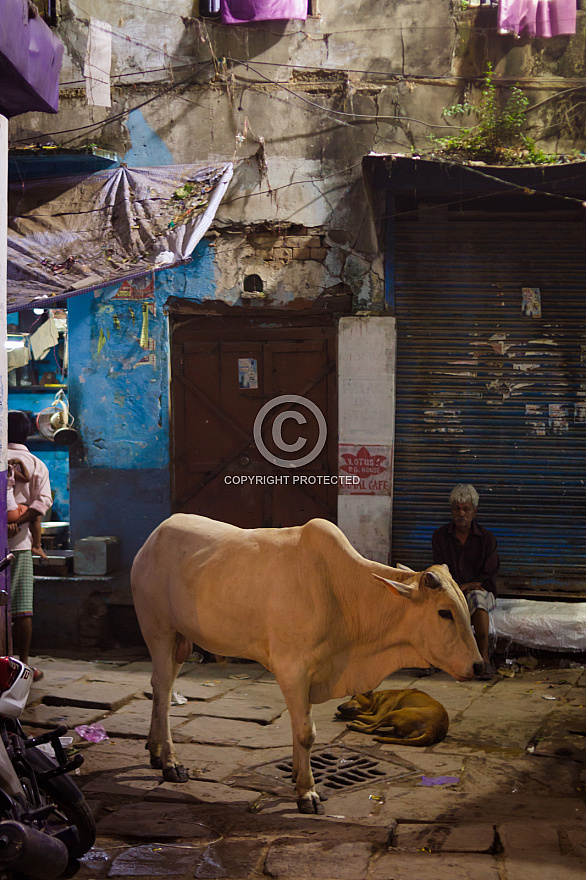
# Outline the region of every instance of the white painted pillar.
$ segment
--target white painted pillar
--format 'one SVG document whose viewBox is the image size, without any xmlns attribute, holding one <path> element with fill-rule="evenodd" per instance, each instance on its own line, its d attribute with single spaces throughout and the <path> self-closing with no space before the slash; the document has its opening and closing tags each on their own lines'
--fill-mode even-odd
<svg viewBox="0 0 586 880">
<path fill-rule="evenodd" d="M 367 558 L 388 564 L 391 542 L 393 455 L 394 447 L 395 403 L 396 326 L 394 317 L 368 317 L 343 317 L 339 323 L 338 348 L 339 464 L 339 474 L 359 477 L 357 485 L 340 487 L 338 499 L 338 525 L 358 551 Z"/>
</svg>

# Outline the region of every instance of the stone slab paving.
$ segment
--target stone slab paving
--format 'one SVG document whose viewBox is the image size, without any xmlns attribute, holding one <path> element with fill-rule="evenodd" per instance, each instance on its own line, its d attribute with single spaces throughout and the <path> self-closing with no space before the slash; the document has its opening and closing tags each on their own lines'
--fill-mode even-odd
<svg viewBox="0 0 586 880">
<path fill-rule="evenodd" d="M 555 794 L 561 789 L 579 796 L 581 788 L 576 767 L 572 762 L 561 762 L 557 760 L 528 754 L 521 758 L 502 758 L 495 756 L 472 756 L 465 759 L 462 784 L 462 789 L 466 792 L 472 794 L 487 792 L 493 795 L 503 795 L 518 794 L 524 797 L 533 794 L 537 797 L 546 797 Z"/>
<path fill-rule="evenodd" d="M 393 850 L 397 852 L 457 852 L 488 853 L 495 845 L 495 828 L 489 823 L 463 823 L 457 826 L 442 824 L 423 824 L 411 825 L 406 823 L 398 826 L 392 843 Z"/>
<path fill-rule="evenodd" d="M 42 703 L 28 705 L 22 714 L 20 719 L 23 726 L 51 729 L 60 724 L 66 724 L 70 730 L 79 725 L 87 725 L 97 722 L 101 722 L 109 716 L 103 709 L 87 708 L 80 708 L 73 706 L 62 706 L 46 705 Z M 40 731 L 35 731 L 36 736 Z"/>
<path fill-rule="evenodd" d="M 84 794 L 103 796 L 107 794 L 119 796 L 142 798 L 149 792 L 161 785 L 161 774 L 148 766 L 143 765 L 138 767 L 116 771 L 110 774 L 97 774 L 96 778 L 84 783 L 82 787 Z"/>
<path fill-rule="evenodd" d="M 255 692 L 253 688 L 248 688 L 245 694 L 237 691 L 225 695 L 221 700 L 209 702 L 194 701 L 182 706 L 172 708 L 171 714 L 178 715 L 209 715 L 237 720 L 246 720 L 269 724 L 280 716 L 286 708 L 284 699 L 276 694 L 269 696 Z"/>
<path fill-rule="evenodd" d="M 268 845 L 267 841 L 261 838 L 253 840 L 235 841 L 221 840 L 213 844 L 205 851 L 196 868 L 194 877 L 207 879 L 227 877 L 247 877 L 258 865 L 262 864 Z"/>
<path fill-rule="evenodd" d="M 585 673 L 578 669 L 540 670 L 490 682 L 457 683 L 441 672 L 422 680 L 400 672 L 384 680 L 380 689 L 413 687 L 431 694 L 449 709 L 451 725 L 445 742 L 423 749 L 379 744 L 333 720 L 339 699 L 314 707 L 317 736 L 315 750 L 340 746 L 389 761 L 399 776 L 330 794 L 322 816 L 301 816 L 296 809 L 293 783 L 264 766 L 274 761 L 291 760 L 290 720 L 274 678 L 256 664 L 234 664 L 225 667 L 191 663 L 175 685 L 190 701 L 173 709 L 172 721 L 179 759 L 188 767 L 193 778 L 183 786 L 163 782 L 161 773 L 151 769 L 144 745 L 152 704 L 148 699 L 132 699 L 102 721 L 113 737 L 103 744 L 83 744 L 86 759 L 79 780 L 95 810 L 98 822 L 97 858 L 84 861 L 77 880 L 97 880 L 109 876 L 201 878 L 252 880 L 262 875 L 303 880 L 531 880 L 583 880 L 586 851 L 586 766 L 576 749 L 566 752 L 569 723 L 575 740 L 584 740 Z M 95 686 L 116 686 L 131 679 L 130 690 L 142 697 L 151 671 L 142 664 L 129 668 L 77 674 Z M 458 783 L 430 787 L 418 785 L 422 776 L 458 776 Z"/>
<path fill-rule="evenodd" d="M 271 846 L 266 858 L 264 872 L 268 876 L 301 880 L 305 878 L 326 880 L 332 876 L 332 868 L 335 864 L 336 872 L 335 876 L 341 880 L 356 880 L 366 876 L 373 846 L 365 841 L 340 842 L 333 840 L 328 842 L 293 839 L 289 841 L 275 841 Z"/>
<path fill-rule="evenodd" d="M 193 877 L 195 868 L 205 851 L 204 847 L 167 844 L 163 846 L 159 843 L 134 846 L 129 848 L 114 858 L 109 867 L 108 877 L 136 877 L 138 873 L 146 876 L 169 877 L 185 875 Z"/>
<path fill-rule="evenodd" d="M 210 716 L 200 716 L 186 722 L 184 718 L 174 718 L 175 721 L 181 722 L 174 737 L 177 742 L 198 742 L 210 744 L 237 745 L 243 744 L 255 739 L 257 732 L 264 729 L 260 724 L 227 718 Z M 272 747 L 283 745 L 291 742 L 290 726 L 274 724 L 266 728 L 268 732 L 262 740 Z M 288 730 L 288 736 L 284 733 Z"/>
<path fill-rule="evenodd" d="M 161 781 L 160 774 L 157 778 L 158 785 L 150 789 L 145 798 L 145 802 L 194 802 L 232 804 L 239 804 L 246 807 L 257 800 L 257 795 L 252 792 L 217 783 L 201 780 L 190 780 L 181 786 Z"/>
<path fill-rule="evenodd" d="M 201 810 L 188 804 L 135 803 L 124 806 L 97 822 L 98 834 L 113 834 L 135 838 L 147 838 L 154 840 L 174 838 L 197 839 L 214 839 L 217 835 L 213 828 L 208 827 L 202 820 L 203 816 Z"/>
<path fill-rule="evenodd" d="M 520 688 L 513 682 L 506 680 L 489 689 L 474 708 L 474 712 L 464 713 L 462 719 L 450 722 L 450 737 L 459 741 L 474 742 L 479 749 L 499 747 L 524 749 L 529 743 L 533 735 L 543 721 L 553 710 L 553 701 L 545 701 L 541 696 L 560 695 L 566 693 L 571 685 L 560 685 L 551 690 L 548 684 L 534 684 L 529 694 L 527 686 Z M 514 717 L 514 725 L 510 722 Z"/>
<path fill-rule="evenodd" d="M 152 708 L 152 701 L 145 699 L 137 699 L 129 702 L 116 712 L 111 713 L 103 723 L 110 737 L 122 737 L 127 736 L 147 738 L 150 727 Z M 170 717 L 171 729 L 185 722 L 185 717 Z"/>
<path fill-rule="evenodd" d="M 427 853 L 409 854 L 391 852 L 383 855 L 374 865 L 370 876 L 371 880 L 445 880 L 495 880 L 500 880 L 504 876 L 500 871 L 499 863 L 496 857 L 488 855 L 432 854 Z M 527 875 L 524 880 L 536 880 Z M 553 874 L 548 880 L 553 880 Z"/>
<path fill-rule="evenodd" d="M 290 717 L 286 709 L 272 724 L 261 724 L 250 721 L 235 720 L 217 715 L 210 715 L 195 717 L 185 723 L 185 716 L 178 716 L 184 723 L 177 727 L 174 737 L 176 742 L 184 742 L 221 743 L 227 745 L 239 744 L 249 748 L 260 749 L 291 746 L 292 740 Z M 345 728 L 337 722 L 324 720 L 317 726 L 315 746 L 332 742 L 345 732 Z"/>
<path fill-rule="evenodd" d="M 128 769 L 149 765 L 149 759 L 144 740 L 119 738 L 112 737 L 102 743 L 84 743 L 83 753 L 84 759 L 82 774 L 84 778 L 89 775 L 103 772 L 109 773 L 122 768 Z"/>
<path fill-rule="evenodd" d="M 572 827 L 564 822 L 562 817 L 552 814 L 549 820 L 529 824 L 511 823 L 502 824 L 498 829 L 504 850 L 507 855 L 507 880 L 530 880 L 549 877 L 558 880 L 577 880 L 584 877 L 585 869 L 583 855 L 572 846 Z M 578 826 L 577 833 L 583 833 L 583 826 Z"/>
<path fill-rule="evenodd" d="M 99 664 L 95 661 L 55 658 L 44 655 L 35 656 L 30 658 L 30 665 L 40 668 L 44 673 L 44 677 L 39 684 L 48 682 L 52 685 L 57 684 L 63 684 L 74 680 L 94 671 L 99 668 Z"/>
<path fill-rule="evenodd" d="M 118 681 L 91 680 L 84 677 L 73 682 L 53 688 L 43 696 L 43 701 L 46 705 L 61 706 L 76 706 L 84 708 L 97 708 L 112 711 L 127 703 L 140 689 L 140 683 L 130 678 Z"/>
</svg>

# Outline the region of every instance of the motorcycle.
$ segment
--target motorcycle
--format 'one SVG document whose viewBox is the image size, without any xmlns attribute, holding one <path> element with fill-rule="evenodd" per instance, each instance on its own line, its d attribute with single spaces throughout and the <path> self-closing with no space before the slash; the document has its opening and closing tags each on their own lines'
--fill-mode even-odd
<svg viewBox="0 0 586 880">
<path fill-rule="evenodd" d="M 26 736 L 18 719 L 26 705 L 33 679 L 33 670 L 15 657 L 0 656 L 0 880 L 58 880 L 70 866 L 93 846 L 96 834 L 95 822 L 83 795 L 68 774 L 83 764 L 83 755 L 77 754 L 69 759 L 60 740 L 68 732 L 65 725 L 35 737 Z M 0 562 L 0 572 L 9 565 L 13 558 L 11 553 Z M 54 754 L 54 760 L 39 747 L 50 743 Z M 0 589 L 0 606 L 8 604 L 6 591 Z"/>
</svg>

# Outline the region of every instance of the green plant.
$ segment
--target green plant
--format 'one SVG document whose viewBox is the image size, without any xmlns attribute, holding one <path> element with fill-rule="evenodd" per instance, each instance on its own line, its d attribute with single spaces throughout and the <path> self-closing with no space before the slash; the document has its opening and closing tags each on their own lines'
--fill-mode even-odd
<svg viewBox="0 0 586 880">
<path fill-rule="evenodd" d="M 441 138 L 431 136 L 434 145 L 444 153 L 462 156 L 469 159 L 475 159 L 497 164 L 542 164 L 557 161 L 557 157 L 548 155 L 536 149 L 534 142 L 524 131 L 529 100 L 517 85 L 511 88 L 507 101 L 503 107 L 493 76 L 492 66 L 488 65 L 479 102 L 475 104 L 461 102 L 449 108 L 444 108 L 443 118 L 453 118 L 476 117 L 477 123 L 468 127 L 462 126 L 449 136 Z"/>
</svg>

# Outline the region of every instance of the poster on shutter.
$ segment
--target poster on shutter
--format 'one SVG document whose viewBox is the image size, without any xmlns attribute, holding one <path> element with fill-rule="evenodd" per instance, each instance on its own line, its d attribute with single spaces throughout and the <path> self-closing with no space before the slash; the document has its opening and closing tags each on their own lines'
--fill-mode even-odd
<svg viewBox="0 0 586 880">
<path fill-rule="evenodd" d="M 569 428 L 569 418 L 567 404 L 549 403 L 549 427 L 553 434 L 559 434 L 568 432 Z"/>
<path fill-rule="evenodd" d="M 347 485 L 341 484 L 339 490 L 340 494 L 389 496 L 391 493 L 392 467 L 392 446 L 383 445 L 339 444 L 339 475 L 351 475 L 360 477 L 360 483 Z"/>
<path fill-rule="evenodd" d="M 541 317 L 541 297 L 539 288 L 522 288 L 522 315 L 529 317 Z"/>
<path fill-rule="evenodd" d="M 257 360 L 253 358 L 238 358 L 238 370 L 239 388 L 244 389 L 258 389 L 258 379 Z"/>
</svg>

